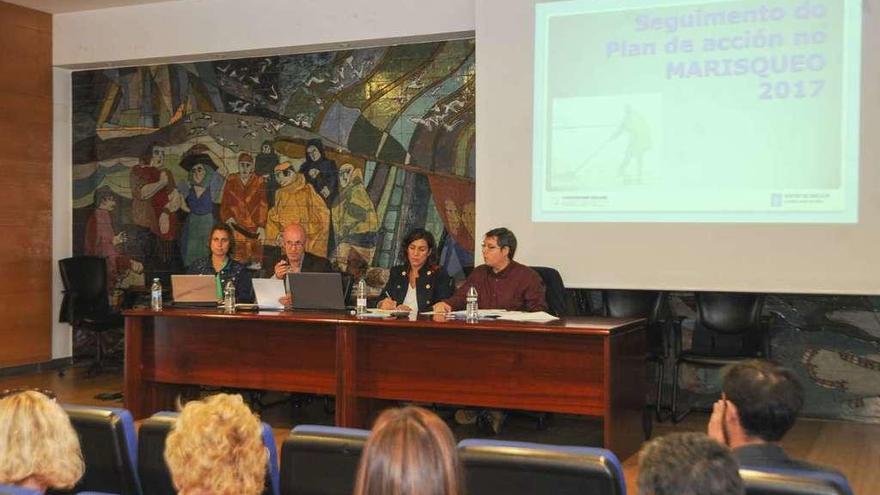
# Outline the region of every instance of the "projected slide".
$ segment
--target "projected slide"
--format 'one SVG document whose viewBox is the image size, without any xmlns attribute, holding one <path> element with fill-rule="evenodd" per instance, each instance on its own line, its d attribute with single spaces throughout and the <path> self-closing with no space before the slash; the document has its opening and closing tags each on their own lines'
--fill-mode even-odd
<svg viewBox="0 0 880 495">
<path fill-rule="evenodd" d="M 532 221 L 715 222 L 802 222 L 849 223 L 858 222 L 859 112 L 862 1 L 854 0 L 675 1 L 641 0 L 577 0 L 536 4 Z"/>
</svg>

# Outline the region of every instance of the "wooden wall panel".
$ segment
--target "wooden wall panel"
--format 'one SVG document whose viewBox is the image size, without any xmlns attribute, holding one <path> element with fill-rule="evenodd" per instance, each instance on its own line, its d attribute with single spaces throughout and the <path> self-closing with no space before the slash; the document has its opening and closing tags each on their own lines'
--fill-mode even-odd
<svg viewBox="0 0 880 495">
<path fill-rule="evenodd" d="M 0 230 L 3 240 L 0 244 L 0 340 L 0 367 L 47 361 L 51 356 L 51 319 L 52 261 L 51 256 L 52 98 L 52 69 L 51 65 L 52 19 L 48 14 L 0 2 L 0 150 Z"/>
</svg>

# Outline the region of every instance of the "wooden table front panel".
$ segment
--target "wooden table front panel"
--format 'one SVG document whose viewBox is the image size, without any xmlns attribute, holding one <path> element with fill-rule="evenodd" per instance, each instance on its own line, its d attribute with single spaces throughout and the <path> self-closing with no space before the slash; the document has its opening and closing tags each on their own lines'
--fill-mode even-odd
<svg viewBox="0 0 880 495">
<path fill-rule="evenodd" d="M 282 321 L 257 321 L 229 318 L 221 322 L 195 318 L 155 317 L 152 329 L 145 329 L 142 372 L 144 380 L 180 384 L 218 385 L 258 389 L 328 394 L 335 394 L 337 385 L 335 364 L 336 356 L 336 325 L 331 323 L 290 323 Z"/>
<path fill-rule="evenodd" d="M 604 340 L 603 336 L 529 333 L 449 329 L 430 329 L 371 326 L 362 326 L 356 332 L 354 385 L 353 396 L 365 398 L 408 400 L 592 415 L 602 415 L 605 407 L 605 378 L 603 366 Z"/>
</svg>

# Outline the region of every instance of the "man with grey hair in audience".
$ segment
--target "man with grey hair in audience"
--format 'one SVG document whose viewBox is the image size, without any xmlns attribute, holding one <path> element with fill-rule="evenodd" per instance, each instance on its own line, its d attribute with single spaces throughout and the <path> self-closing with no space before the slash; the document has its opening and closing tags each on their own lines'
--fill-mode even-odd
<svg viewBox="0 0 880 495">
<path fill-rule="evenodd" d="M 674 433 L 657 438 L 645 445 L 640 453 L 638 482 L 638 495 L 745 495 L 745 490 L 739 471 L 739 466 L 729 449 L 701 433 Z"/>
</svg>

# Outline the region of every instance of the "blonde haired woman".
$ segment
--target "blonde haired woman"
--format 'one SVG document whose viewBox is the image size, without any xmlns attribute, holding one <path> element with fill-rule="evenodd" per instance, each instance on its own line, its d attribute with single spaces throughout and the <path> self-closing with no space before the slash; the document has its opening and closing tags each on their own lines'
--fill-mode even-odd
<svg viewBox="0 0 880 495">
<path fill-rule="evenodd" d="M 42 392 L 30 390 L 26 391 L 5 392 L 0 398 L 0 483 L 45 492 L 48 488 L 65 489 L 73 487 L 83 474 L 84 466 L 78 438 L 65 411 L 51 398 Z"/>
<path fill-rule="evenodd" d="M 186 404 L 166 442 L 165 459 L 169 467 L 173 482 L 180 495 L 259 495 L 263 490 L 267 467 L 268 453 L 262 442 L 262 428 L 259 420 L 244 403 L 240 395 L 218 394 L 202 400 L 192 401 Z"/>
<path fill-rule="evenodd" d="M 433 413 L 418 407 L 407 407 L 400 409 L 390 409 L 383 412 L 377 420 L 364 448 L 357 474 L 354 495 L 460 495 L 464 493 L 462 469 L 457 453 L 453 435 L 445 423 Z"/>
</svg>

